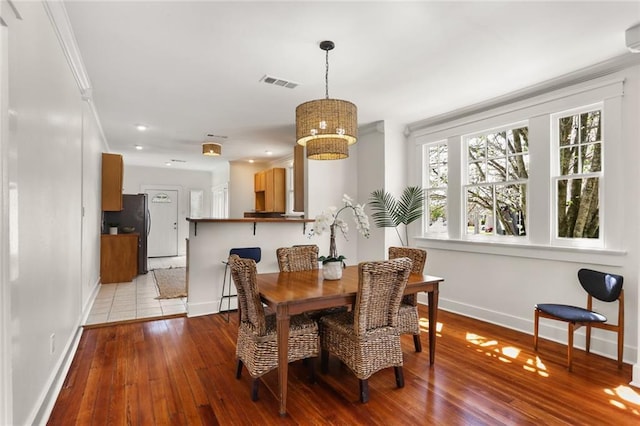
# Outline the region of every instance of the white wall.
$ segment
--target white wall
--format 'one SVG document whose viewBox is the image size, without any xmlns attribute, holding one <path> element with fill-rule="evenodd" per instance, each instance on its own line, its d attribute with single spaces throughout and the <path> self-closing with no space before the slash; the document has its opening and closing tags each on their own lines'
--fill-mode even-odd
<svg viewBox="0 0 640 426">
<path fill-rule="evenodd" d="M 190 203 L 190 190 L 203 190 L 204 195 L 203 210 L 203 217 L 211 216 L 211 192 L 212 172 L 176 169 L 134 166 L 127 166 L 125 157 L 123 157 L 124 165 L 124 172 L 123 193 L 128 194 L 134 194 L 144 192 L 144 188 L 149 189 L 172 189 L 178 191 L 178 255 L 186 255 L 186 245 L 185 240 L 188 236 L 189 228 L 186 219 L 189 215 Z"/>
<path fill-rule="evenodd" d="M 0 423 L 5 424 L 28 424 L 44 422 L 55 399 L 81 331 L 80 324 L 97 283 L 100 210 L 99 200 L 99 152 L 105 148 L 88 103 L 83 102 L 77 74 L 72 72 L 54 27 L 41 2 L 16 2 L 21 19 L 17 20 L 3 1 L 1 12 L 7 28 L 3 28 L 3 58 L 8 59 L 8 68 L 2 68 L 2 77 L 10 91 L 2 93 L 2 116 L 9 116 L 8 128 L 3 129 L 3 153 L 8 152 L 8 158 L 3 158 L 2 188 L 3 226 L 9 233 L 1 239 L 3 273 L 1 282 L 3 298 L 9 297 L 9 318 L 2 315 L 2 336 L 10 336 L 10 343 L 3 347 L 3 364 L 12 377 L 0 383 L 3 403 Z"/>
</svg>

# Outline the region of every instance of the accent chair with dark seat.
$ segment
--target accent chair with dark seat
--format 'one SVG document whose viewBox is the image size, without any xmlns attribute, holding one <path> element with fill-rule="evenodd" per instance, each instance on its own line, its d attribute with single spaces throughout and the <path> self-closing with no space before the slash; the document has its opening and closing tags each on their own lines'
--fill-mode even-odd
<svg viewBox="0 0 640 426">
<path fill-rule="evenodd" d="M 616 332 L 617 336 L 618 368 L 622 368 L 624 329 L 624 297 L 622 276 L 583 268 L 578 271 L 578 280 L 588 294 L 586 308 L 563 304 L 537 304 L 534 310 L 535 314 L 534 331 L 534 348 L 537 352 L 538 345 L 539 317 L 568 322 L 567 362 L 568 370 L 572 371 L 572 355 L 574 332 L 582 326 L 586 326 L 586 352 L 589 353 L 590 349 L 591 327 Z M 618 301 L 618 319 L 617 324 L 609 324 L 605 316 L 593 310 L 593 298 L 606 302 Z"/>
<path fill-rule="evenodd" d="M 414 344 L 416 352 L 422 352 L 422 347 L 420 337 L 420 330 L 419 317 L 417 303 L 417 293 L 406 295 L 403 296 L 398 315 L 398 326 L 401 334 L 409 334 L 413 335 Z M 412 273 L 417 274 L 423 274 L 424 267 L 426 262 L 427 254 L 426 250 L 416 248 L 400 247 L 389 247 L 388 251 L 389 259 L 393 259 L 407 257 L 413 261 Z M 429 330 L 430 333 L 436 331 L 434 330 Z"/>
<path fill-rule="evenodd" d="M 252 378 L 252 384 L 251 397 L 255 402 L 258 398 L 258 386 L 260 377 L 278 366 L 278 348 L 277 327 L 275 314 L 265 315 L 265 311 L 261 302 L 257 284 L 257 273 L 255 260 L 249 259 L 243 259 L 236 255 L 230 255 L 229 262 L 232 277 L 238 291 L 238 298 L 240 315 L 236 351 L 237 363 L 236 378 L 240 379 L 243 365 L 247 368 Z M 288 349 L 288 362 L 310 358 L 309 366 L 311 378 L 314 382 L 314 364 L 313 359 L 318 356 L 319 346 L 318 323 L 303 315 L 295 315 L 290 318 Z"/>
<path fill-rule="evenodd" d="M 334 355 L 353 371 L 360 384 L 360 401 L 364 403 L 369 400 L 368 380 L 371 375 L 387 367 L 394 367 L 397 387 L 404 387 L 403 367 L 403 357 L 400 342 L 400 334 L 397 327 L 400 302 L 410 274 L 412 263 L 410 259 L 403 258 L 394 260 L 360 263 L 358 267 L 359 279 L 356 300 L 352 311 L 323 316 L 320 321 L 321 337 L 321 366 L 324 373 L 328 371 L 329 352 Z"/>
</svg>

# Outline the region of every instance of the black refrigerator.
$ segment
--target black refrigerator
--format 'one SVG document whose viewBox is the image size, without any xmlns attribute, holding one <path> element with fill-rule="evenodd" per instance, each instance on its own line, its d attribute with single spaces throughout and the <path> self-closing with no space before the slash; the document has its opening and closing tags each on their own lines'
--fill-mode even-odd
<svg viewBox="0 0 640 426">
<path fill-rule="evenodd" d="M 139 234 L 138 245 L 138 274 L 145 274 L 148 272 L 147 265 L 147 238 L 150 227 L 150 217 L 148 207 L 147 194 L 123 194 L 123 210 L 104 212 L 104 229 L 108 229 L 107 223 L 118 223 L 118 232 L 123 232 L 123 227 L 135 227 L 134 232 Z"/>
</svg>

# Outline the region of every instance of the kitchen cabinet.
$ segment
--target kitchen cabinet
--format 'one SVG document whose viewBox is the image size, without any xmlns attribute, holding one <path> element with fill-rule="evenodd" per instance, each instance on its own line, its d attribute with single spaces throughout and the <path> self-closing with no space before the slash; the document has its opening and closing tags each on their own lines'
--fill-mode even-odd
<svg viewBox="0 0 640 426">
<path fill-rule="evenodd" d="M 117 154 L 102 153 L 102 211 L 121 211 L 123 208 L 122 194 L 123 182 L 123 160 L 121 155 Z"/>
<path fill-rule="evenodd" d="M 286 209 L 286 197 L 285 168 L 273 168 L 257 173 L 254 177 L 255 207 L 256 212 L 270 212 L 285 213 Z M 264 176 L 264 186 L 262 186 L 263 177 L 258 177 L 259 173 Z"/>
<path fill-rule="evenodd" d="M 139 233 L 132 233 L 128 234 L 119 234 L 115 235 L 101 234 L 100 268 L 101 282 L 104 284 L 122 282 L 129 282 L 137 275 L 138 243 Z"/>
</svg>

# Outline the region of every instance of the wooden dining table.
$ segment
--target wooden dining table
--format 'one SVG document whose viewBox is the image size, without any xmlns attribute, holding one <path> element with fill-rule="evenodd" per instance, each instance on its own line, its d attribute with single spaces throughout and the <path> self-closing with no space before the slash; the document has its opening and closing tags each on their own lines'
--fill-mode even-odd
<svg viewBox="0 0 640 426">
<path fill-rule="evenodd" d="M 257 275 L 257 283 L 262 301 L 275 311 L 277 320 L 278 352 L 278 374 L 280 407 L 279 412 L 281 416 L 286 415 L 287 388 L 288 378 L 288 346 L 290 317 L 308 311 L 354 304 L 358 288 L 358 266 L 348 266 L 343 271 L 342 279 L 336 280 L 324 280 L 321 269 L 293 272 L 287 272 L 265 273 Z M 435 276 L 416 274 L 410 274 L 404 294 L 423 292 L 428 292 L 429 358 L 430 365 L 434 364 L 435 357 L 437 313 L 439 285 L 445 279 Z"/>
</svg>

